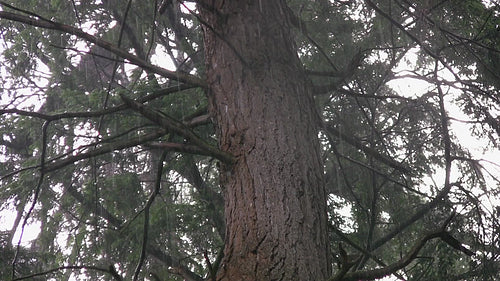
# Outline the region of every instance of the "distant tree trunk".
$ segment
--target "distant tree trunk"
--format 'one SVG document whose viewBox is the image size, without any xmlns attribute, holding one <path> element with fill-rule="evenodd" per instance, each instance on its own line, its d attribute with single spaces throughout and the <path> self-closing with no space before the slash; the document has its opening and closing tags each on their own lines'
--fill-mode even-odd
<svg viewBox="0 0 500 281">
<path fill-rule="evenodd" d="M 210 109 L 216 124 L 221 149 L 237 156 L 237 163 L 231 167 L 221 166 L 221 183 L 224 189 L 226 226 L 226 241 L 223 264 L 217 276 L 217 280 L 325 280 L 329 273 L 326 208 L 326 198 L 317 132 L 318 117 L 315 112 L 311 86 L 299 61 L 291 30 L 285 1 L 217 1 L 207 0 L 200 4 L 202 18 L 204 22 L 207 75 L 209 90 Z"/>
</svg>

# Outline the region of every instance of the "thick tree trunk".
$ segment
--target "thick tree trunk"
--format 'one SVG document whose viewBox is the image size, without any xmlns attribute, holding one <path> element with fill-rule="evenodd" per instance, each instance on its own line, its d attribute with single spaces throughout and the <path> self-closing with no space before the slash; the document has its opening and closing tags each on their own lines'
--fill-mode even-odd
<svg viewBox="0 0 500 281">
<path fill-rule="evenodd" d="M 221 167 L 221 182 L 225 192 L 226 242 L 223 264 L 218 274 L 217 280 L 325 280 L 329 273 L 326 225 L 326 200 L 317 134 L 317 118 L 310 86 L 299 61 L 290 28 L 285 1 L 265 1 L 205 0 L 201 12 L 204 23 L 207 72 L 211 109 L 217 128 L 221 149 L 237 156 L 237 163 L 231 167 Z"/>
</svg>

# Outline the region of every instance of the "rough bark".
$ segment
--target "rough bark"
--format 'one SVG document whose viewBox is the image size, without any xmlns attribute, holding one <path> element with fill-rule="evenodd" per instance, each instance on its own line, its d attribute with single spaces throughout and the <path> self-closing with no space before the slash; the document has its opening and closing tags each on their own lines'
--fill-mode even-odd
<svg viewBox="0 0 500 281">
<path fill-rule="evenodd" d="M 326 197 L 317 134 L 317 118 L 310 84 L 305 75 L 294 45 L 285 1 L 217 1 L 207 0 L 200 3 L 201 19 L 204 25 L 208 89 L 210 111 L 216 124 L 221 149 L 234 155 L 238 161 L 230 167 L 221 164 L 221 183 L 224 189 L 226 227 L 226 243 L 223 262 L 216 280 L 326 280 L 329 270 L 326 228 Z"/>
</svg>

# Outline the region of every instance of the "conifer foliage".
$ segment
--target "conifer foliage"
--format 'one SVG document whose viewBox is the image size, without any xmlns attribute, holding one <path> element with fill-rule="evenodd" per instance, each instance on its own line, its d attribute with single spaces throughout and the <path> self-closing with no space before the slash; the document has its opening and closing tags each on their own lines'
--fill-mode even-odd
<svg viewBox="0 0 500 281">
<path fill-rule="evenodd" d="M 500 280 L 500 162 L 493 155 L 500 155 L 500 3 L 496 0 L 287 0 L 266 1 L 248 0 L 126 0 L 13 0 L 0 2 L 0 280 L 331 280 Z"/>
</svg>

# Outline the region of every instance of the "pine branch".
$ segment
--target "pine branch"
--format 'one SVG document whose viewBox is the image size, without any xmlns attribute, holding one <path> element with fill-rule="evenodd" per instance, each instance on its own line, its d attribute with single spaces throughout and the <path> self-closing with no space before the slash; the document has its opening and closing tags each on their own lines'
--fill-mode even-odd
<svg viewBox="0 0 500 281">
<path fill-rule="evenodd" d="M 421 238 L 403 258 L 394 263 L 384 267 L 365 271 L 359 271 L 347 273 L 341 272 L 328 280 L 331 281 L 345 281 L 368 280 L 372 280 L 390 275 L 405 267 L 417 258 L 418 254 L 428 241 L 436 238 L 440 238 L 444 242 L 456 249 L 461 251 L 470 256 L 474 254 L 473 252 L 463 247 L 461 243 L 450 235 L 447 231 L 441 230 L 429 233 Z"/>
<path fill-rule="evenodd" d="M 118 112 L 127 108 L 126 104 L 121 104 L 116 106 L 94 111 L 83 111 L 67 112 L 51 114 L 24 110 L 15 108 L 10 108 L 0 109 L 0 115 L 7 114 L 15 114 L 23 116 L 33 117 L 48 121 L 54 121 L 67 118 L 88 118 L 99 117 Z M 152 93 L 137 100 L 140 102 L 145 102 L 174 93 L 193 88 L 193 86 L 183 84 L 179 85 L 173 86 L 167 88 L 156 90 Z M 207 121 L 203 118 L 195 119 L 188 121 L 187 124 L 190 128 Z"/>
<path fill-rule="evenodd" d="M 234 163 L 235 160 L 233 156 L 226 152 L 220 150 L 206 142 L 198 136 L 188 127 L 182 123 L 158 111 L 148 107 L 139 102 L 129 98 L 122 94 L 120 96 L 126 105 L 127 104 L 133 110 L 138 112 L 145 117 L 159 125 L 163 128 L 184 137 L 195 146 L 202 150 L 204 155 L 212 156 L 220 160 L 225 163 L 230 164 Z M 182 148 L 186 149 L 186 147 L 177 146 L 178 150 Z"/>
<path fill-rule="evenodd" d="M 330 125 L 325 125 L 325 129 L 327 133 L 333 136 L 339 137 L 346 142 L 370 156 L 383 163 L 405 174 L 410 174 L 411 170 L 407 167 L 392 158 L 382 154 L 374 149 L 364 145 L 357 139 L 355 137 L 349 136 L 341 132 L 334 127 Z"/>
<path fill-rule="evenodd" d="M 164 151 L 171 151 L 185 153 L 193 154 L 198 155 L 213 156 L 213 154 L 208 151 L 202 149 L 198 146 L 190 144 L 177 143 L 171 142 L 155 142 L 151 143 L 147 143 L 143 146 L 150 148 L 160 149 Z"/>
<path fill-rule="evenodd" d="M 59 271 L 66 270 L 89 270 L 107 273 L 113 276 L 113 278 L 117 281 L 122 281 L 122 280 L 121 276 L 117 273 L 113 266 L 109 266 L 109 268 L 105 268 L 94 266 L 78 265 L 74 265 L 72 266 L 63 266 L 44 271 L 43 272 L 35 273 L 25 276 L 13 279 L 11 280 L 13 281 L 28 280 L 26 279 L 33 280 L 39 276 L 45 276 Z"/>
<path fill-rule="evenodd" d="M 76 36 L 105 49 L 124 59 L 128 60 L 130 63 L 167 78 L 184 83 L 201 87 L 206 87 L 205 81 L 195 76 L 180 72 L 170 71 L 160 67 L 153 65 L 142 59 L 120 48 L 109 42 L 87 33 L 80 29 L 60 23 L 45 19 L 39 16 L 30 17 L 14 13 L 4 11 L 0 11 L 0 18 L 22 23 L 37 27 L 64 32 Z"/>
<path fill-rule="evenodd" d="M 487 90 L 482 89 L 477 87 L 473 84 L 463 80 L 456 72 L 439 54 L 434 52 L 429 46 L 419 39 L 400 23 L 393 18 L 387 13 L 380 8 L 371 0 L 365 0 L 366 4 L 374 10 L 378 14 L 385 18 L 394 26 L 398 29 L 405 34 L 423 50 L 426 54 L 433 58 L 447 69 L 453 76 L 460 83 L 469 87 L 477 89 L 478 91 L 477 93 L 494 101 L 498 103 L 500 101 L 497 96 L 493 95 Z"/>
<path fill-rule="evenodd" d="M 45 174 L 44 168 L 46 160 L 47 138 L 47 132 L 50 121 L 45 121 L 42 127 L 42 144 L 40 160 L 40 173 L 38 181 L 35 190 L 32 203 L 24 219 L 21 229 L 21 233 L 17 244 L 14 258 L 12 262 L 12 278 L 14 279 L 15 275 L 17 262 L 23 236 L 26 227 L 29 219 L 36 205 L 37 204 Z"/>
<path fill-rule="evenodd" d="M 43 170 L 45 173 L 54 171 L 64 167 L 80 160 L 86 159 L 97 156 L 102 155 L 106 153 L 131 147 L 143 144 L 147 142 L 159 138 L 167 133 L 163 130 L 157 130 L 157 131 L 144 135 L 122 141 L 119 141 L 103 145 L 93 150 L 83 153 L 78 154 L 56 161 L 51 162 L 46 164 Z"/>
<path fill-rule="evenodd" d="M 418 208 L 414 214 L 410 216 L 405 220 L 397 225 L 396 227 L 374 242 L 372 246 L 372 250 L 375 250 L 393 239 L 397 235 L 399 234 L 408 227 L 425 216 L 429 211 L 433 209 L 447 196 L 451 189 L 451 187 L 456 185 L 456 183 L 451 183 L 444 187 L 432 200 Z"/>
<path fill-rule="evenodd" d="M 144 209 L 144 216 L 143 233 L 141 251 L 140 257 L 133 276 L 133 281 L 137 281 L 138 280 L 141 269 L 144 264 L 146 258 L 147 252 L 147 247 L 149 236 L 150 214 L 150 209 L 156 197 L 160 193 L 161 185 L 161 180 L 163 173 L 164 162 L 168 152 L 163 152 L 159 160 L 156 176 L 154 187 Z"/>
</svg>

